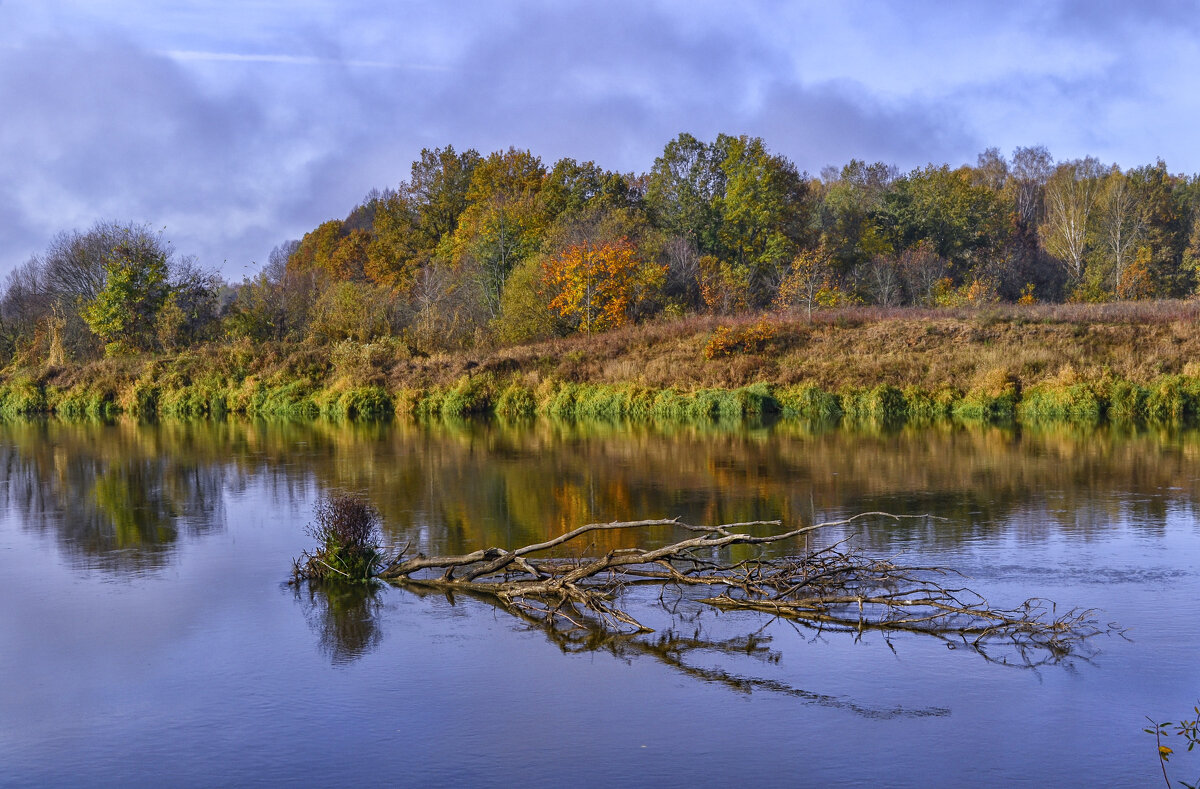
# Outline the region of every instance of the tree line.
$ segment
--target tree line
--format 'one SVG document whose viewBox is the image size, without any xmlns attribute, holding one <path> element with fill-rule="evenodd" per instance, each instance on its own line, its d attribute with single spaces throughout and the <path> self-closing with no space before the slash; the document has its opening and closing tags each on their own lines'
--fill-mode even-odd
<svg viewBox="0 0 1200 789">
<path fill-rule="evenodd" d="M 32 353 L 50 360 L 169 350 L 218 339 L 336 342 L 400 337 L 414 350 L 430 352 L 602 331 L 630 322 L 700 313 L 728 314 L 769 309 L 804 312 L 846 304 L 948 306 L 1006 301 L 1097 301 L 1183 297 L 1196 292 L 1200 277 L 1200 177 L 1171 174 L 1163 162 L 1126 170 L 1089 158 L 1056 162 L 1044 147 L 1017 147 L 1008 158 L 991 147 L 971 166 L 929 165 L 904 174 L 891 164 L 857 161 L 810 176 L 755 137 L 721 135 L 709 143 L 683 133 L 667 144 L 647 173 L 620 173 L 565 157 L 549 166 L 530 151 L 423 150 L 405 182 L 372 192 L 344 218 L 326 221 L 300 238 L 277 246 L 259 275 L 233 286 L 181 256 L 147 227 L 100 223 L 88 231 L 64 233 L 9 277 L 0 301 L 0 353 L 6 361 Z"/>
</svg>

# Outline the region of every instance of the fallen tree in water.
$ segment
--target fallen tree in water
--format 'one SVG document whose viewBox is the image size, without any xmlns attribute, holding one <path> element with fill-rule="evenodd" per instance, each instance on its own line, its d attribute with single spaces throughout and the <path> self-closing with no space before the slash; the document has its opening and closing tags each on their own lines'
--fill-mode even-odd
<svg viewBox="0 0 1200 789">
<path fill-rule="evenodd" d="M 923 517 L 875 512 L 780 532 L 781 521 L 758 521 L 710 526 L 687 524 L 675 518 L 588 524 L 553 539 L 513 549 L 493 547 L 455 556 L 395 555 L 376 576 L 396 586 L 486 597 L 525 619 L 533 618 L 557 632 L 608 632 L 640 633 L 653 632 L 620 603 L 631 586 L 661 586 L 660 602 L 669 588 L 703 606 L 724 610 L 760 611 L 820 630 L 924 633 L 946 640 L 949 646 L 965 645 L 989 657 L 987 648 L 998 643 L 1005 647 L 1004 663 L 1014 652 L 1022 665 L 1035 665 L 1060 660 L 1089 638 L 1115 628 L 1099 624 L 1092 610 L 1075 609 L 1059 614 L 1053 603 L 1035 598 L 1010 608 L 994 608 L 982 595 L 948 582 L 959 574 L 945 568 L 901 565 L 886 559 L 869 558 L 841 543 L 793 555 L 770 555 L 764 552 L 734 562 L 726 549 L 736 546 L 764 546 L 782 543 L 822 530 L 875 518 Z M 643 531 L 662 526 L 688 533 L 688 537 L 659 547 L 615 549 L 590 557 L 586 548 L 573 559 L 560 554 L 603 531 Z M 535 557 L 553 551 L 559 556 Z"/>
</svg>

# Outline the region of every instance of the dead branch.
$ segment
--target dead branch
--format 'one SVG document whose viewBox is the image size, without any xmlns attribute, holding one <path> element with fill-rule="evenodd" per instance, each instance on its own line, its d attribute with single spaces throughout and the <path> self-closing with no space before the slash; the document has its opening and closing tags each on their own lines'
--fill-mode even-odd
<svg viewBox="0 0 1200 789">
<path fill-rule="evenodd" d="M 398 555 L 377 576 L 397 586 L 489 597 L 520 617 L 536 617 L 568 632 L 592 630 L 635 633 L 652 631 L 616 603 L 626 586 L 651 584 L 712 591 L 695 602 L 723 610 L 760 611 L 823 630 L 926 633 L 985 653 L 988 646 L 999 642 L 1015 650 L 1021 664 L 1036 665 L 1061 659 L 1088 638 L 1115 628 L 1098 624 L 1094 611 L 1077 609 L 1055 616 L 1053 604 L 1034 598 L 1012 608 L 995 608 L 973 590 L 943 585 L 953 571 L 936 567 L 906 567 L 884 559 L 868 558 L 840 543 L 799 555 L 769 556 L 762 553 L 735 563 L 722 558 L 724 549 L 737 545 L 768 546 L 819 530 L 857 523 L 869 518 L 927 518 L 875 512 L 764 535 L 750 530 L 781 526 L 781 521 L 758 521 L 710 526 L 686 524 L 675 518 L 588 524 L 553 539 L 511 550 L 495 547 L 457 556 Z M 660 547 L 612 549 L 603 555 L 573 560 L 555 556 L 536 558 L 532 555 L 563 548 L 593 532 L 643 530 L 657 526 L 688 532 L 692 535 Z"/>
</svg>

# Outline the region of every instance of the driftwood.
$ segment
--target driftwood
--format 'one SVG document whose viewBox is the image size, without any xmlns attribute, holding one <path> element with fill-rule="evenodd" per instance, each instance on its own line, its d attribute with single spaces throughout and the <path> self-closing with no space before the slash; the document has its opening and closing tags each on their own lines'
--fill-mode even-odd
<svg viewBox="0 0 1200 789">
<path fill-rule="evenodd" d="M 1059 615 L 1052 603 L 1034 598 L 1012 608 L 996 608 L 970 589 L 945 584 L 955 573 L 944 568 L 899 565 L 890 560 L 869 558 L 840 544 L 795 555 L 728 560 L 723 549 L 739 545 L 762 546 L 788 541 L 815 531 L 875 518 L 927 517 L 873 513 L 757 536 L 751 529 L 780 528 L 781 521 L 759 521 L 708 526 L 686 524 L 675 518 L 589 524 L 547 541 L 515 549 L 489 548 L 458 556 L 397 555 L 377 575 L 395 586 L 488 598 L 525 619 L 537 621 L 562 634 L 637 633 L 653 632 L 618 603 L 627 587 L 651 584 L 672 589 L 701 605 L 723 610 L 759 611 L 820 630 L 847 631 L 918 632 L 944 639 L 949 647 L 964 645 L 1002 663 L 1016 654 L 1018 665 L 1033 666 L 1062 659 L 1090 637 L 1116 629 L 1099 623 L 1093 610 L 1073 609 Z M 692 535 L 659 548 L 619 548 L 591 558 L 534 557 L 558 548 L 560 552 L 598 532 L 643 530 L 667 526 Z M 1007 647 L 1002 658 L 992 658 L 987 649 L 996 643 Z"/>
</svg>

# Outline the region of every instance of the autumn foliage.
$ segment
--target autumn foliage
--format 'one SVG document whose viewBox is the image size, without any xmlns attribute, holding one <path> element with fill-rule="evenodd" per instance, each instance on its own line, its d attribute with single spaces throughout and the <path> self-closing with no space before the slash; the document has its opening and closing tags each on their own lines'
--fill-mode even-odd
<svg viewBox="0 0 1200 789">
<path fill-rule="evenodd" d="M 571 245 L 544 263 L 544 279 L 548 292 L 553 296 L 548 306 L 560 316 L 575 323 L 580 331 L 588 334 L 621 326 L 627 321 L 630 307 L 642 291 L 660 285 L 666 274 L 666 267 L 641 260 L 636 249 L 629 240 L 624 238 L 614 242 L 587 242 Z"/>
<path fill-rule="evenodd" d="M 1200 290 L 1200 177 L 1171 174 L 1163 162 L 1125 170 L 1091 158 L 1056 162 L 1043 147 L 1017 147 L 1009 158 L 990 148 L 972 165 L 929 165 L 906 173 L 887 163 L 856 161 L 808 174 L 756 137 L 720 134 L 708 142 L 685 133 L 668 142 L 646 172 L 619 172 L 568 157 L 550 164 L 528 150 L 512 148 L 487 154 L 448 147 L 422 151 L 406 180 L 368 193 L 343 219 L 329 219 L 297 240 L 279 244 L 258 276 L 228 284 L 190 259 L 130 242 L 151 234 L 145 227 L 102 222 L 87 232 L 65 233 L 11 274 L 0 289 L 0 365 L 16 360 L 50 361 L 52 366 L 109 355 L 176 352 L 213 339 L 331 343 L 388 340 L 418 355 L 528 343 L 578 332 L 590 334 L 658 318 L 743 315 L 771 309 L 817 321 L 819 311 L 861 305 L 895 308 L 988 308 L 1000 302 L 1040 303 L 1193 298 Z"/>
<path fill-rule="evenodd" d="M 743 353 L 750 354 L 762 352 L 775 336 L 775 327 L 765 321 L 760 321 L 752 325 L 740 327 L 718 326 L 713 332 L 705 346 L 703 353 L 704 357 L 710 360 L 722 357 L 733 356 Z"/>
</svg>

